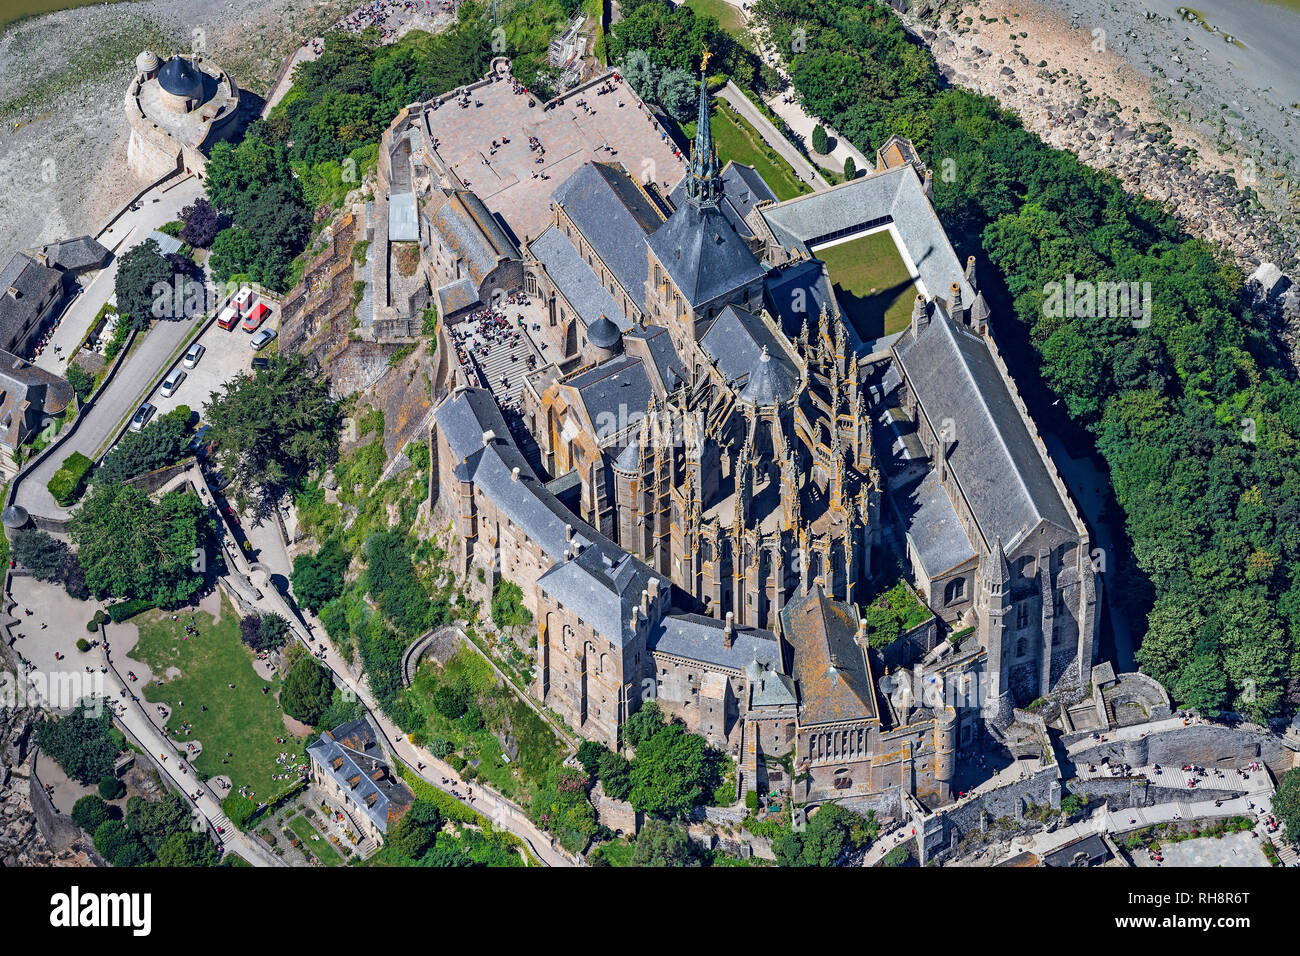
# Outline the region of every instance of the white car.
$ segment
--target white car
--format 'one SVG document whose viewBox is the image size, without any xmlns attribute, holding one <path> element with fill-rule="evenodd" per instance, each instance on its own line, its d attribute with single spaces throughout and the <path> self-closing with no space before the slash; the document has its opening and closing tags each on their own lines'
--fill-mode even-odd
<svg viewBox="0 0 1300 956">
<path fill-rule="evenodd" d="M 164 397 L 170 398 L 176 391 L 187 377 L 187 373 L 183 370 L 179 369 L 174 369 L 163 382 L 160 389 L 160 394 Z"/>
<path fill-rule="evenodd" d="M 264 328 L 255 333 L 250 341 L 250 348 L 255 351 L 259 351 L 276 338 L 277 332 L 273 329 Z"/>
<path fill-rule="evenodd" d="M 185 368 L 191 369 L 195 368 L 207 348 L 201 344 L 196 342 L 189 349 L 185 354 L 182 361 Z"/>
<path fill-rule="evenodd" d="M 145 425 L 156 411 L 156 407 L 150 403 L 146 402 L 140 406 L 130 422 L 129 429 L 133 432 L 139 432 Z"/>
</svg>

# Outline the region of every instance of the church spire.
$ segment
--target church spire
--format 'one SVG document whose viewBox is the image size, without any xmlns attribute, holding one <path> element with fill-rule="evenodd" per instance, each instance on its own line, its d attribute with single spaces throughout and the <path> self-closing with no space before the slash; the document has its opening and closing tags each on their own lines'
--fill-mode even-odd
<svg viewBox="0 0 1300 956">
<path fill-rule="evenodd" d="M 697 205 L 716 205 L 720 199 L 722 187 L 718 158 L 711 134 L 706 68 L 710 54 L 705 50 L 701 65 L 697 126 L 692 152 L 687 193 L 689 199 Z"/>
</svg>

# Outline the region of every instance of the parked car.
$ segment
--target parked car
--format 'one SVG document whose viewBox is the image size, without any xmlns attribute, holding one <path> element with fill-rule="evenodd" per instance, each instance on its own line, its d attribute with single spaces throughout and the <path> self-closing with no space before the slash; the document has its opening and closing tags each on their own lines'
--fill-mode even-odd
<svg viewBox="0 0 1300 956">
<path fill-rule="evenodd" d="M 156 411 L 156 407 L 148 402 L 144 402 L 139 408 L 131 420 L 129 430 L 133 432 L 139 432 L 146 424 Z"/>
<path fill-rule="evenodd" d="M 269 314 L 269 307 L 264 303 L 259 302 L 246 314 L 243 323 L 243 327 L 246 332 L 251 332 L 256 330 L 262 323 Z"/>
<path fill-rule="evenodd" d="M 276 338 L 277 332 L 273 329 L 262 329 L 255 334 L 250 342 L 250 347 L 255 351 L 259 351 Z"/>
<path fill-rule="evenodd" d="M 267 358 L 261 356 L 252 358 L 252 369 L 255 371 L 268 370 L 271 366 L 271 361 Z"/>
<path fill-rule="evenodd" d="M 187 377 L 187 373 L 183 370 L 179 369 L 174 369 L 164 380 L 160 389 L 160 394 L 164 397 L 171 397 L 176 391 Z"/>
<path fill-rule="evenodd" d="M 191 369 L 195 368 L 207 348 L 196 341 L 185 354 L 183 358 L 183 364 L 186 368 Z"/>
</svg>

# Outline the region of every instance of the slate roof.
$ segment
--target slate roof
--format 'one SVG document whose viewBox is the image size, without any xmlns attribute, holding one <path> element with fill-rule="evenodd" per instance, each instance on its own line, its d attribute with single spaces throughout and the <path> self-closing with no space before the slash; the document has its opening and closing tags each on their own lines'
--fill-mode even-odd
<svg viewBox="0 0 1300 956">
<path fill-rule="evenodd" d="M 444 317 L 451 317 L 463 311 L 482 304 L 476 286 L 467 276 L 437 288 L 436 293 L 439 305 L 439 314 Z"/>
<path fill-rule="evenodd" d="M 689 613 L 667 616 L 650 632 L 648 644 L 650 650 L 740 672 L 753 660 L 764 666 L 779 667 L 781 663 L 780 647 L 776 637 L 772 632 L 758 628 L 734 627 L 731 647 L 725 647 L 723 639 L 725 622 L 706 615 Z"/>
<path fill-rule="evenodd" d="M 171 94 L 187 98 L 202 99 L 204 86 L 201 72 L 185 58 L 175 54 L 159 70 L 157 78 L 162 89 Z"/>
<path fill-rule="evenodd" d="M 751 381 L 754 371 L 760 367 L 764 347 L 771 358 L 780 368 L 783 381 L 782 394 L 777 400 L 784 401 L 790 397 L 799 377 L 798 369 L 778 338 L 760 317 L 740 307 L 728 305 L 719 314 L 700 339 L 700 346 L 715 362 L 719 370 L 733 388 L 742 388 Z"/>
<path fill-rule="evenodd" d="M 477 195 L 470 190 L 457 190 L 446 196 L 430 217 L 430 226 L 440 237 L 444 245 L 465 262 L 468 275 L 478 288 L 501 259 L 520 259 L 519 250 Z"/>
<path fill-rule="evenodd" d="M 73 273 L 102 268 L 110 257 L 110 251 L 96 240 L 88 236 L 82 236 L 44 245 L 40 250 L 50 267 Z"/>
<path fill-rule="evenodd" d="M 368 720 L 362 718 L 322 733 L 319 739 L 306 749 L 310 757 L 347 795 L 355 810 L 366 816 L 383 834 L 406 813 L 414 801 L 414 795 L 401 780 L 393 775 L 386 762 L 384 753 Z"/>
<path fill-rule="evenodd" d="M 624 354 L 610 359 L 579 374 L 563 383 L 576 391 L 595 429 L 595 438 L 599 443 L 644 418 L 653 390 L 643 362 L 638 358 Z"/>
<path fill-rule="evenodd" d="M 53 295 L 59 294 L 63 282 L 61 273 L 40 263 L 31 256 L 21 252 L 13 255 L 0 273 L 0 345 L 17 343 L 26 332 L 26 327 Z M 11 288 L 17 289 L 17 298 L 10 292 Z"/>
<path fill-rule="evenodd" d="M 782 246 L 815 255 L 815 248 L 830 239 L 872 226 L 894 222 L 908 257 L 917 269 L 920 281 L 930 296 L 948 297 L 951 282 L 959 282 L 963 302 L 970 304 L 976 294 L 964 277 L 964 271 L 913 168 L 909 164 L 856 179 L 827 190 L 806 195 L 760 210 L 760 214 Z"/>
<path fill-rule="evenodd" d="M 609 318 L 607 314 L 603 314 L 593 323 L 589 325 L 587 330 L 589 343 L 598 348 L 610 349 L 619 344 L 621 336 L 618 325 Z"/>
<path fill-rule="evenodd" d="M 764 348 L 738 395 L 741 400 L 760 406 L 775 405 L 789 400 L 794 394 L 797 382 L 781 361 L 775 358 Z"/>
<path fill-rule="evenodd" d="M 629 348 L 629 340 L 643 341 L 653 369 L 646 369 L 655 375 L 664 394 L 670 393 L 676 389 L 686 377 L 685 364 L 676 351 L 668 331 L 664 326 L 635 326 L 624 335 L 625 348 Z"/>
<path fill-rule="evenodd" d="M 784 334 L 793 342 L 799 335 L 806 315 L 810 335 L 814 340 L 820 331 L 820 318 L 823 306 L 831 316 L 839 316 L 839 309 L 824 264 L 818 260 L 803 260 L 780 267 L 776 275 L 768 279 L 765 285 L 765 305 L 770 314 L 777 318 Z M 845 323 L 850 346 L 857 353 L 860 349 L 860 339 L 852 323 Z"/>
<path fill-rule="evenodd" d="M 388 236 L 389 242 L 416 242 L 420 240 L 415 193 L 407 191 L 391 194 L 389 198 Z"/>
<path fill-rule="evenodd" d="M 29 363 L 18 356 L 6 351 L 0 351 L 0 443 L 13 449 L 39 427 L 43 416 L 60 413 L 72 402 L 74 394 L 72 387 L 65 379 Z"/>
<path fill-rule="evenodd" d="M 782 634 L 794 652 L 791 674 L 799 687 L 799 721 L 803 726 L 840 721 L 874 719 L 878 715 L 869 666 L 862 648 L 855 641 L 857 622 L 850 605 L 829 599 L 821 587 L 814 587 L 805 595 L 790 602 L 781 610 Z"/>
<path fill-rule="evenodd" d="M 588 162 L 575 171 L 553 194 L 553 201 L 563 209 L 588 243 L 599 255 L 634 301 L 643 304 L 648 265 L 642 239 L 663 223 L 660 214 L 621 167 L 604 163 Z"/>
<path fill-rule="evenodd" d="M 688 201 L 681 204 L 661 227 L 647 238 L 647 243 L 692 308 L 708 302 L 763 276 L 765 272 L 743 239 L 717 207 Z"/>
<path fill-rule="evenodd" d="M 668 593 L 672 583 L 601 536 L 597 536 L 574 558 L 559 561 L 538 578 L 537 587 L 566 607 L 570 608 L 599 634 L 621 648 L 635 638 L 632 623 L 633 606 L 639 606 L 641 592 L 647 589 L 651 578 L 658 580 L 661 593 Z"/>
<path fill-rule="evenodd" d="M 588 330 L 604 314 L 625 330 L 632 324 L 624 314 L 620 305 L 603 285 L 563 231 L 551 225 L 529 245 L 529 252 L 542 263 L 553 282 L 575 310 Z"/>
<path fill-rule="evenodd" d="M 723 192 L 719 206 L 728 220 L 744 238 L 752 238 L 753 232 L 744 219 L 757 203 L 764 200 L 776 201 L 777 197 L 754 167 L 737 163 L 733 160 L 728 162 L 722 172 Z M 687 173 L 670 192 L 670 199 L 675 207 L 687 202 L 687 185 L 691 176 Z"/>
<path fill-rule="evenodd" d="M 905 532 L 928 578 L 933 579 L 976 557 L 975 551 L 947 494 L 942 487 L 935 471 L 929 470 L 924 476 L 900 487 L 892 493 L 896 508 L 902 517 Z"/>
<path fill-rule="evenodd" d="M 985 341 L 938 310 L 917 339 L 909 331 L 894 344 L 893 351 L 923 411 L 935 429 L 947 418 L 958 424 L 948 461 L 989 549 L 998 537 L 1007 549 L 1044 520 L 1071 532 L 1074 528 L 1070 512 L 1050 474 L 1044 459 Z"/>
</svg>

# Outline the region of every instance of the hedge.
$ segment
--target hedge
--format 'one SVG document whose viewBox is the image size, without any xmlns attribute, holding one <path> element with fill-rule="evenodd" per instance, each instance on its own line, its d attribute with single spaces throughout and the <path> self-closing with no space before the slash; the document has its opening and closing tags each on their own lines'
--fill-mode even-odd
<svg viewBox="0 0 1300 956">
<path fill-rule="evenodd" d="M 69 456 L 47 484 L 47 488 L 58 504 L 63 507 L 69 507 L 79 498 L 84 488 L 86 478 L 93 465 L 93 461 L 79 451 Z"/>
<path fill-rule="evenodd" d="M 157 603 L 144 599 L 132 599 L 115 604 L 109 607 L 107 611 L 109 618 L 115 623 L 119 623 L 144 611 L 154 608 Z"/>
</svg>

